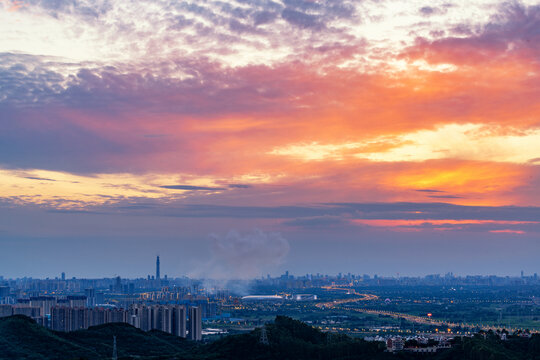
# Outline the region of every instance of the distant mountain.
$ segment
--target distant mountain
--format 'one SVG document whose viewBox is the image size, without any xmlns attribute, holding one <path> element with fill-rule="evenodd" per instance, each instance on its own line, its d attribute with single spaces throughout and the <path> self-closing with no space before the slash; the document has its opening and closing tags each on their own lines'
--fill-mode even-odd
<svg viewBox="0 0 540 360">
<path fill-rule="evenodd" d="M 452 349 L 433 354 L 415 354 L 402 352 L 395 355 L 384 351 L 384 344 L 355 339 L 345 335 L 324 333 L 301 322 L 284 316 L 277 316 L 274 323 L 266 326 L 268 345 L 260 343 L 261 329 L 257 329 L 247 334 L 228 336 L 209 344 L 197 343 L 158 331 L 145 332 L 126 324 L 119 323 L 102 325 L 70 333 L 54 332 L 38 325 L 32 320 L 24 316 L 18 315 L 0 319 L 0 359 L 38 359 L 43 360 L 96 359 L 110 359 L 112 354 L 113 336 L 117 336 L 117 346 L 119 359 L 158 360 L 172 359 L 181 360 L 285 360 L 289 359 L 300 360 L 322 359 L 329 360 L 386 360 L 411 359 L 458 360 L 540 360 L 540 336 L 536 335 L 530 338 L 511 337 L 508 341 L 502 341 L 494 333 L 456 341 Z"/>
</svg>

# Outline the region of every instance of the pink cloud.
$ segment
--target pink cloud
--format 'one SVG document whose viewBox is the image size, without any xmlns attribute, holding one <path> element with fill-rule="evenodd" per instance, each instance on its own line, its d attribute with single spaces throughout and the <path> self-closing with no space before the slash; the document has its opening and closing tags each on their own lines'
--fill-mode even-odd
<svg viewBox="0 0 540 360">
<path fill-rule="evenodd" d="M 502 234 L 525 234 L 525 231 L 517 230 L 504 229 L 502 230 L 492 230 L 488 231 L 491 233 Z"/>
</svg>

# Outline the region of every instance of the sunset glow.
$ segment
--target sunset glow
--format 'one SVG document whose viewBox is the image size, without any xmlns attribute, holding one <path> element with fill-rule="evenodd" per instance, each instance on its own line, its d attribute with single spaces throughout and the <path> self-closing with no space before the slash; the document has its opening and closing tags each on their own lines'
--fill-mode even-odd
<svg viewBox="0 0 540 360">
<path fill-rule="evenodd" d="M 91 0 L 64 2 L 2 0 L 0 6 L 0 203 L 5 214 L 28 211 L 49 217 L 81 212 L 107 215 L 107 221 L 129 228 L 144 217 L 157 236 L 169 239 L 179 232 L 203 237 L 213 231 L 224 231 L 223 219 L 233 219 L 231 227 L 272 229 L 305 239 L 324 224 L 326 239 L 362 239 L 365 231 L 386 231 L 394 237 L 396 228 L 414 228 L 426 238 L 443 230 L 473 241 L 478 232 L 486 239 L 539 237 L 540 222 L 533 218 L 540 206 L 540 7 L 533 1 L 503 3 L 496 1 L 408 2 L 332 1 L 323 0 L 170 2 L 138 0 L 134 2 Z M 47 236 L 47 226 L 16 224 L 7 217 L 0 221 L 0 238 Z M 420 216 L 437 203 L 450 207 L 435 217 L 412 217 L 398 209 L 406 204 Z M 383 210 L 340 209 L 341 204 L 369 207 L 385 206 Z M 195 213 L 186 210 L 194 206 L 220 206 Z M 185 218 L 211 219 L 202 226 Z M 181 220 L 175 225 L 165 223 L 176 216 Z M 277 215 L 272 211 L 285 208 L 291 211 Z M 481 209 L 490 208 L 487 219 Z"/>
</svg>

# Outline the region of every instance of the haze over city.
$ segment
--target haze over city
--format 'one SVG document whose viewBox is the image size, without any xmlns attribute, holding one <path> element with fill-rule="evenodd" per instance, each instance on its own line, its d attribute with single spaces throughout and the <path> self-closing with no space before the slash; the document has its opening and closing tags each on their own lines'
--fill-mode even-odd
<svg viewBox="0 0 540 360">
<path fill-rule="evenodd" d="M 346 273 L 392 276 L 442 273 L 519 276 L 522 270 L 528 275 L 538 272 L 540 202 L 540 7 L 536 1 L 333 1 L 329 0 L 135 1 L 78 0 L 74 1 L 0 0 L 0 276 L 53 278 L 66 271 L 68 278 L 143 277 L 152 272 L 151 258 L 161 256 L 163 274 L 196 278 L 256 278 L 267 274 Z"/>
</svg>

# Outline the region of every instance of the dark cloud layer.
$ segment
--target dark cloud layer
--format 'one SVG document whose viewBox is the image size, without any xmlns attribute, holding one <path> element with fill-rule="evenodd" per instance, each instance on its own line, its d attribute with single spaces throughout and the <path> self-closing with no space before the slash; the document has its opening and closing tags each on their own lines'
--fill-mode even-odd
<svg viewBox="0 0 540 360">
<path fill-rule="evenodd" d="M 524 6 L 517 2 L 512 2 L 501 5 L 501 11 L 486 25 L 479 29 L 462 24 L 457 26 L 454 31 L 458 35 L 469 35 L 465 37 L 461 36 L 443 38 L 438 40 L 430 41 L 423 39 L 419 39 L 417 45 L 411 48 L 409 56 L 426 60 L 436 63 L 450 62 L 456 64 L 467 64 L 472 65 L 481 62 L 491 62 L 503 60 L 512 57 L 518 57 L 522 59 L 529 59 L 537 62 L 540 58 L 540 49 L 537 45 L 540 41 L 540 5 L 532 6 Z"/>
<path fill-rule="evenodd" d="M 301 219 L 307 223 L 311 222 L 315 223 L 319 221 L 333 223 L 340 219 L 351 220 L 358 219 L 373 220 L 377 219 L 390 220 L 463 220 L 540 222 L 540 207 L 532 206 L 475 206 L 457 205 L 445 203 L 418 203 L 406 202 L 384 203 L 332 203 L 304 206 L 237 206 L 202 204 L 183 204 L 170 201 L 164 204 L 158 201 L 152 201 L 145 199 L 142 203 L 126 200 L 121 203 L 88 208 L 102 213 L 122 211 L 158 216 L 195 218 L 284 219 L 297 221 Z M 207 187 L 192 187 L 196 190 L 215 190 L 219 188 Z M 192 190 L 191 187 L 180 185 L 182 190 Z"/>
</svg>

